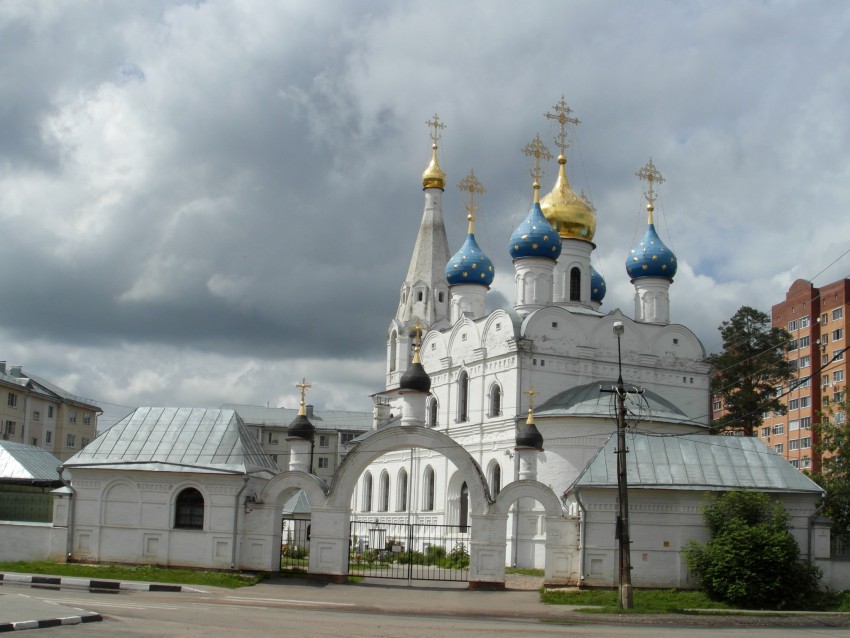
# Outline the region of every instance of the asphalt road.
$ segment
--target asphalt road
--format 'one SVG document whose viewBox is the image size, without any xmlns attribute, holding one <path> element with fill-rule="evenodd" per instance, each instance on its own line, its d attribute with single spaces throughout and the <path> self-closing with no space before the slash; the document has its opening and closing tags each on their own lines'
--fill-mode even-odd
<svg viewBox="0 0 850 638">
<path fill-rule="evenodd" d="M 108 594 L 76 590 L 46 590 L 15 588 L 28 596 L 100 613 L 106 618 L 103 622 L 38 630 L 43 632 L 59 632 L 60 637 L 84 636 L 237 638 L 243 636 L 308 636 L 312 638 L 361 636 L 419 638 L 440 638 L 447 635 L 494 638 L 524 636 L 652 636 L 656 638 L 683 636 L 720 638 L 742 636 L 848 636 L 848 628 L 821 627 L 816 618 L 806 627 L 786 627 L 768 618 L 763 619 L 762 626 L 725 626 L 728 622 L 704 617 L 698 626 L 681 624 L 693 621 L 687 618 L 639 619 L 649 624 L 622 624 L 616 620 L 555 618 L 551 607 L 540 606 L 548 612 L 546 621 L 527 617 L 494 617 L 487 607 L 510 605 L 512 600 L 525 601 L 524 592 L 486 594 L 479 592 L 412 591 L 384 587 L 370 588 L 338 586 L 331 591 L 318 587 L 294 587 L 265 585 L 260 588 L 211 591 L 203 594 L 140 592 Z M 470 601 L 472 608 L 455 605 L 450 610 L 447 601 L 458 597 Z M 424 613 L 417 613 L 409 608 L 412 595 Z M 393 598 L 399 598 L 399 614 L 393 611 Z M 446 608 L 447 614 L 441 615 L 441 606 Z"/>
</svg>

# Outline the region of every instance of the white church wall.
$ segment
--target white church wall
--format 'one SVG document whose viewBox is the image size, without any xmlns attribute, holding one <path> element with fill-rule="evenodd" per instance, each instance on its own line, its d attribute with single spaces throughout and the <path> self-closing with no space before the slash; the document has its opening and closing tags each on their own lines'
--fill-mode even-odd
<svg viewBox="0 0 850 638">
<path fill-rule="evenodd" d="M 67 528 L 61 527 L 54 527 L 52 523 L 19 522 L 3 521 L 0 525 L 0 561 L 6 562 L 27 561 L 64 561 L 67 541 Z"/>
</svg>

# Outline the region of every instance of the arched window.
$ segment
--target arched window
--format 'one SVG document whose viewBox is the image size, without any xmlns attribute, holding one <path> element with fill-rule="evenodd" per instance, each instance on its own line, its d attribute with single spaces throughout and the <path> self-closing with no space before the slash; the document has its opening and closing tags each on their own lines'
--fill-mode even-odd
<svg viewBox="0 0 850 638">
<path fill-rule="evenodd" d="M 437 427 L 438 421 L 438 403 L 436 397 L 431 397 L 428 402 L 428 408 L 427 421 L 428 427 L 432 428 Z"/>
<path fill-rule="evenodd" d="M 396 370 L 397 348 L 397 333 L 394 329 L 390 335 L 390 339 L 389 366 L 390 372 L 394 372 Z"/>
<path fill-rule="evenodd" d="M 442 291 L 438 293 L 438 300 L 440 303 L 444 302 L 444 294 Z"/>
<path fill-rule="evenodd" d="M 501 415 L 501 387 L 495 382 L 491 388 L 490 395 L 489 416 L 493 417 Z"/>
<path fill-rule="evenodd" d="M 380 486 L 379 499 L 380 497 L 379 511 L 388 511 L 389 497 L 389 475 L 385 470 L 380 477 Z"/>
<path fill-rule="evenodd" d="M 363 511 L 372 511 L 372 489 L 373 485 L 371 473 L 367 472 L 364 477 L 363 488 L 363 501 L 361 509 Z"/>
<path fill-rule="evenodd" d="M 461 487 L 459 509 L 459 523 L 460 532 L 464 533 L 468 531 L 469 493 L 469 489 L 465 481 Z"/>
<path fill-rule="evenodd" d="M 407 501 L 408 493 L 408 475 L 405 469 L 401 469 L 398 476 L 397 487 L 397 496 L 396 511 L 406 511 L 408 505 Z"/>
<path fill-rule="evenodd" d="M 423 302 L 423 292 L 420 290 L 417 295 L 417 300 L 421 302 L 422 300 Z"/>
<path fill-rule="evenodd" d="M 457 422 L 463 422 L 468 420 L 468 407 L 469 377 L 466 371 L 462 371 L 458 380 L 458 399 Z"/>
<path fill-rule="evenodd" d="M 579 267 L 573 267 L 570 271 L 570 282 L 569 297 L 570 301 L 580 301 L 581 293 L 581 273 Z"/>
<path fill-rule="evenodd" d="M 435 493 L 435 474 L 433 469 L 429 466 L 425 470 L 423 485 L 423 511 L 434 511 Z"/>
<path fill-rule="evenodd" d="M 195 488 L 186 488 L 178 494 L 175 505 L 175 512 L 174 527 L 178 529 L 203 529 L 204 525 L 204 499 L 202 494 Z"/>
<path fill-rule="evenodd" d="M 501 469 L 499 463 L 494 461 L 490 466 L 489 479 L 491 494 L 494 497 L 498 495 L 501 489 Z"/>
</svg>

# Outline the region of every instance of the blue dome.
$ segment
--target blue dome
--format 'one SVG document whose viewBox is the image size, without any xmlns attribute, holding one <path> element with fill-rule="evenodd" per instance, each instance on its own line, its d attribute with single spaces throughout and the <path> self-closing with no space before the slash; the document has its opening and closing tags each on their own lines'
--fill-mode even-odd
<svg viewBox="0 0 850 638">
<path fill-rule="evenodd" d="M 469 233 L 464 243 L 460 249 L 448 262 L 445 271 L 447 281 L 450 286 L 469 283 L 480 284 L 488 287 L 492 284 L 495 274 L 492 262 L 481 250 L 476 241 L 473 233 Z"/>
<path fill-rule="evenodd" d="M 601 274 L 599 273 L 591 265 L 591 299 L 592 301 L 601 303 L 604 298 L 607 291 L 605 281 Z"/>
<path fill-rule="evenodd" d="M 642 240 L 631 251 L 626 261 L 626 270 L 632 280 L 648 277 L 660 277 L 672 280 L 677 270 L 677 259 L 670 249 L 665 246 L 659 237 L 655 229 L 654 224 L 650 223 Z"/>
<path fill-rule="evenodd" d="M 524 220 L 511 235 L 509 251 L 513 259 L 519 259 L 537 257 L 545 257 L 556 261 L 560 255 L 562 247 L 560 237 L 544 216 L 539 203 L 535 202 Z"/>
</svg>

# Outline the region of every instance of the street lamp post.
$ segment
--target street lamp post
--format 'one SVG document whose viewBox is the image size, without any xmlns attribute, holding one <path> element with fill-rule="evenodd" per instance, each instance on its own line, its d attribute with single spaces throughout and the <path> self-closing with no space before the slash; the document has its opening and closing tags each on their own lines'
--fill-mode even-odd
<svg viewBox="0 0 850 638">
<path fill-rule="evenodd" d="M 624 609 L 631 609 L 633 605 L 631 578 L 629 526 L 628 517 L 628 497 L 625 428 L 625 389 L 622 376 L 621 337 L 624 333 L 624 326 L 622 322 L 614 322 L 613 331 L 617 338 L 618 356 L 617 404 L 617 473 L 619 510 L 616 526 L 616 535 L 619 542 L 619 588 L 618 605 Z"/>
</svg>

